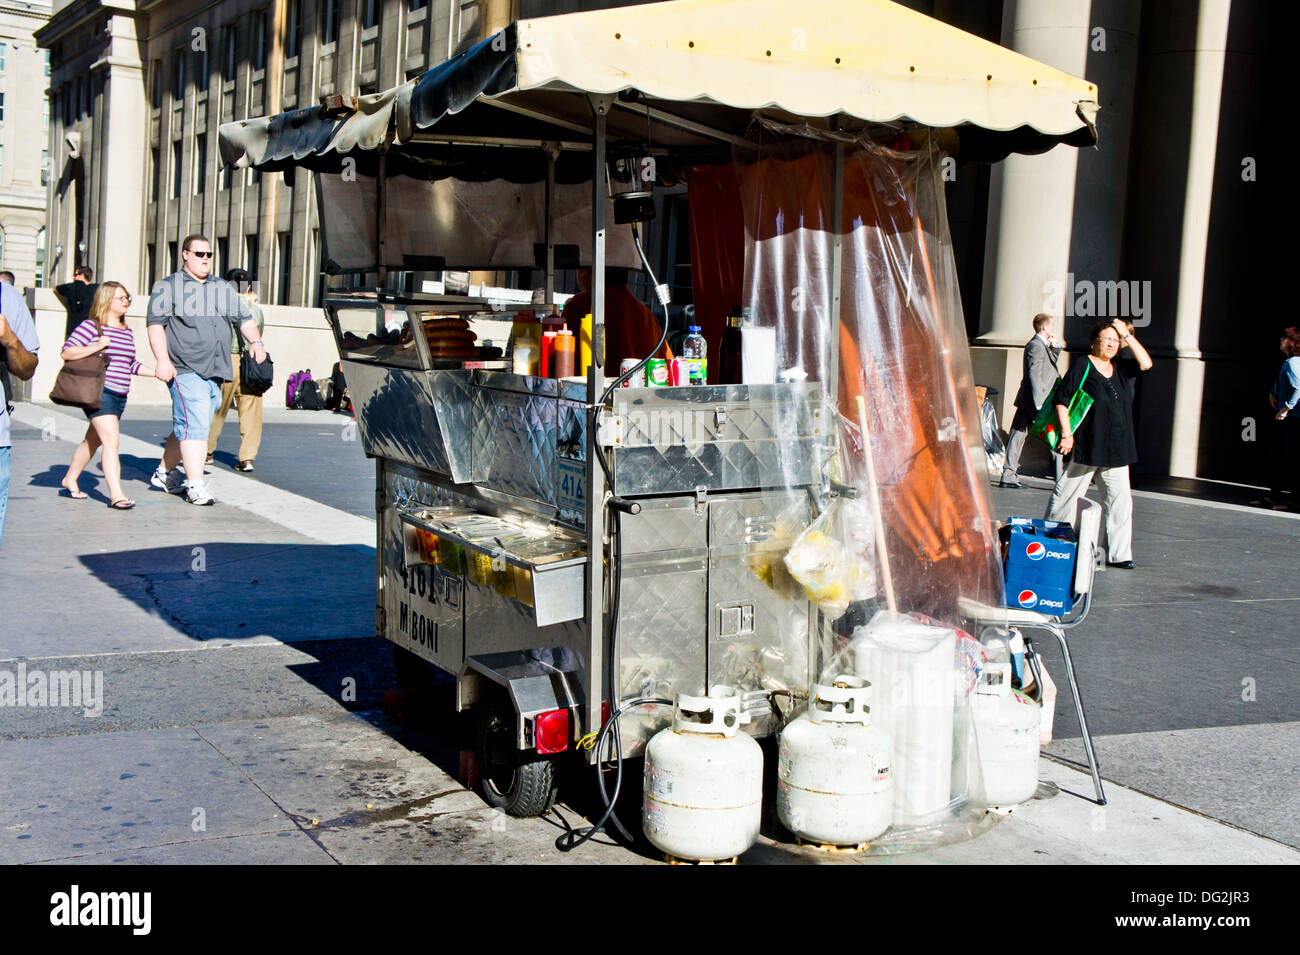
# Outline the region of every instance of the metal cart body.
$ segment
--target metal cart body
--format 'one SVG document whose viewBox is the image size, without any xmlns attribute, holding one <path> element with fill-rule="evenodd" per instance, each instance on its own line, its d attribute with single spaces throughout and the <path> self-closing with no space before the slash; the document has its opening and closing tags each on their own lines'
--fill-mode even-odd
<svg viewBox="0 0 1300 955">
<path fill-rule="evenodd" d="M 817 619 L 806 602 L 774 599 L 770 569 L 799 519 L 800 482 L 821 482 L 836 382 L 619 391 L 602 401 L 608 370 L 593 362 L 583 382 L 513 376 L 490 367 L 443 369 L 432 362 L 422 335 L 392 341 L 381 310 L 466 308 L 468 304 L 374 292 L 333 295 L 325 304 L 338 341 L 366 452 L 377 460 L 377 631 L 399 647 L 457 676 L 461 708 L 508 697 L 514 721 L 508 734 L 519 751 L 538 751 L 539 727 L 561 711 L 571 716 L 564 746 L 602 728 L 607 705 L 645 693 L 695 692 L 722 681 L 751 692 L 752 733 L 771 729 L 765 692 L 773 679 L 795 690 L 807 688 Z M 325 97 L 320 106 L 224 125 L 220 137 L 225 162 L 291 174 L 299 166 L 315 169 L 326 272 L 375 272 L 384 286 L 390 269 L 519 268 L 544 267 L 546 302 L 551 302 L 560 248 L 592 268 L 592 341 L 604 341 L 605 266 L 628 249 L 612 240 L 606 173 L 610 147 L 644 146 L 691 161 L 729 162 L 732 147 L 752 148 L 748 128 L 762 114 L 836 138 L 829 221 L 842 220 L 845 123 L 909 129 L 978 160 L 1096 142 L 1094 86 L 884 0 L 811 0 L 796 7 L 781 0 L 677 1 L 522 20 L 400 87 L 363 98 Z M 823 329 L 832 373 L 836 367 L 842 234 L 831 229 L 830 304 Z M 611 548 L 607 493 L 638 500 L 641 513 L 621 518 L 621 548 Z M 662 718 L 633 709 L 625 742 L 634 750 Z M 615 592 L 619 599 L 611 671 L 606 636 Z M 357 320 L 371 321 L 375 342 L 346 334 Z M 590 188 L 590 219 L 572 214 L 584 188 Z M 609 476 L 597 463 L 596 447 L 608 448 Z M 437 564 L 427 554 L 432 538 L 441 542 Z M 458 189 L 478 203 L 451 201 Z"/>
</svg>

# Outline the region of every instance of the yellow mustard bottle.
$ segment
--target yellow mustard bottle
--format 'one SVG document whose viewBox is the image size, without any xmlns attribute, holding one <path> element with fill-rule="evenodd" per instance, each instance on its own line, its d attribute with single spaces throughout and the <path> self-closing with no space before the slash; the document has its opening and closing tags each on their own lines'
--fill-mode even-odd
<svg viewBox="0 0 1300 955">
<path fill-rule="evenodd" d="M 580 352 L 579 356 L 580 364 L 578 373 L 585 377 L 592 362 L 592 349 L 593 317 L 591 313 L 587 313 L 581 320 L 580 335 Z"/>
</svg>

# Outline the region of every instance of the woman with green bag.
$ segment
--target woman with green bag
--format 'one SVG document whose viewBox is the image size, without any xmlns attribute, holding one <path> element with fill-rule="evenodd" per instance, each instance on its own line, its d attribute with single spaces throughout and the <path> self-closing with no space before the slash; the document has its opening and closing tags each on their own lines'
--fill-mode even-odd
<svg viewBox="0 0 1300 955">
<path fill-rule="evenodd" d="M 1132 570 L 1136 566 L 1132 558 L 1132 498 L 1129 480 L 1129 467 L 1137 458 L 1133 413 L 1135 378 L 1113 359 L 1127 347 L 1143 372 L 1152 368 L 1152 359 L 1133 334 L 1132 324 L 1119 319 L 1105 319 L 1095 324 L 1090 333 L 1090 353 L 1084 361 L 1074 361 L 1051 397 L 1060 428 L 1059 453 L 1066 456 L 1067 466 L 1055 486 L 1044 518 L 1056 521 L 1073 521 L 1079 497 L 1087 491 L 1095 476 L 1104 493 L 1103 510 L 1105 520 L 1109 566 Z M 1071 426 L 1070 405 L 1081 406 L 1075 395 L 1080 391 L 1092 401 L 1084 417 Z"/>
</svg>

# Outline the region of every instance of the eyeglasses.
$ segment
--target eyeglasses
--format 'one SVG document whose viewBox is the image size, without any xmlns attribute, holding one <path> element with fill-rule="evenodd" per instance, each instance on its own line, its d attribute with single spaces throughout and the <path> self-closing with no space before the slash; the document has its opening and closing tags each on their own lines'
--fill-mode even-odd
<svg viewBox="0 0 1300 955">
<path fill-rule="evenodd" d="M 133 301 L 132 296 L 124 292 L 120 292 L 115 295 L 115 299 L 123 299 L 128 305 Z"/>
<path fill-rule="evenodd" d="M 194 255 L 200 258 L 210 258 L 215 254 L 211 251 L 206 251 L 190 250 L 190 254 Z"/>
</svg>

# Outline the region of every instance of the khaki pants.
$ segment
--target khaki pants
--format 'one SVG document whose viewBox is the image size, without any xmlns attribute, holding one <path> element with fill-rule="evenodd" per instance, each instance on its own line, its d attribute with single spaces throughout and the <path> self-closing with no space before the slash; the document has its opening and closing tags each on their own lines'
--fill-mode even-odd
<svg viewBox="0 0 1300 955">
<path fill-rule="evenodd" d="M 236 401 L 241 441 L 237 461 L 253 461 L 259 450 L 262 430 L 263 408 L 262 396 L 243 395 L 238 382 L 240 355 L 232 355 L 233 372 L 235 380 L 224 383 L 221 388 L 220 405 L 211 423 L 208 441 L 208 454 L 214 453 L 233 397 Z"/>
<path fill-rule="evenodd" d="M 1054 521 L 1075 522 L 1078 499 L 1086 492 L 1095 476 L 1105 495 L 1102 501 L 1107 559 L 1112 564 L 1132 560 L 1132 519 L 1133 509 L 1128 466 L 1105 468 L 1071 463 L 1056 484 L 1046 510 L 1045 519 Z"/>
</svg>

